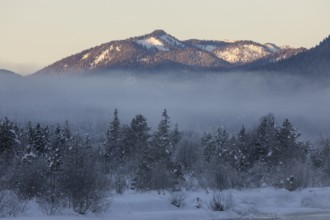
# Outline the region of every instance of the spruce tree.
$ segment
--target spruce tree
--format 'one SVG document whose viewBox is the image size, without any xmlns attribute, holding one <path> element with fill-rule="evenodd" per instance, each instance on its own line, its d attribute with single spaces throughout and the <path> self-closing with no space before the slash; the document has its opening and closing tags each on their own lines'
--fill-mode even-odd
<svg viewBox="0 0 330 220">
<path fill-rule="evenodd" d="M 170 127 L 170 122 L 168 114 L 166 109 L 164 109 L 160 123 L 159 123 L 157 131 L 153 134 L 152 140 L 148 147 L 145 151 L 141 161 L 139 167 L 135 181 L 137 187 L 141 189 L 163 189 L 175 186 L 179 182 L 182 177 L 181 166 L 178 164 L 174 163 L 171 157 L 173 152 L 171 152 Z"/>
<path fill-rule="evenodd" d="M 275 136 L 276 142 L 273 148 L 272 153 L 272 158 L 274 162 L 275 163 L 285 166 L 291 161 L 294 159 L 301 160 L 305 158 L 305 151 L 304 146 L 303 144 L 298 142 L 298 137 L 299 139 L 300 134 L 297 134 L 295 129 L 288 119 L 285 119 L 282 125 L 279 129 Z"/>
<path fill-rule="evenodd" d="M 327 175 L 330 177 L 330 139 L 328 138 L 325 142 L 321 151 L 321 159 L 323 163 L 322 164 L 322 169 L 326 174 Z"/>
<path fill-rule="evenodd" d="M 230 143 L 230 139 L 229 135 L 225 129 L 221 129 L 219 128 L 214 138 L 215 146 L 215 155 L 217 155 L 213 158 L 218 162 L 221 163 L 228 163 L 232 162 L 232 158 L 231 158 L 233 153 L 232 150 Z"/>
<path fill-rule="evenodd" d="M 63 174 L 63 165 L 64 161 L 63 159 L 70 149 L 72 141 L 72 137 L 68 122 L 66 122 L 64 126 L 65 127 L 57 126 L 54 133 L 52 134 L 52 138 L 50 142 L 49 148 L 47 152 L 47 159 L 49 164 L 48 167 L 49 170 L 48 175 L 48 181 L 49 189 L 44 198 L 50 206 L 50 211 L 49 209 L 50 214 L 54 214 L 57 210 L 61 202 L 63 195 L 61 192 L 60 183 L 59 183 L 61 175 Z"/>
<path fill-rule="evenodd" d="M 152 151 L 154 158 L 155 161 L 166 164 L 170 162 L 171 156 L 172 151 L 171 153 L 170 130 L 170 122 L 168 114 L 166 109 L 165 108 L 162 114 L 162 118 L 158 126 L 158 128 L 154 135 L 152 145 L 153 146 Z"/>
<path fill-rule="evenodd" d="M 132 153 L 134 157 L 136 156 L 139 158 L 146 149 L 148 147 L 150 136 L 149 132 L 150 128 L 148 127 L 147 120 L 143 115 L 139 114 L 132 119 L 130 126 L 131 131 L 132 135 Z"/>
<path fill-rule="evenodd" d="M 16 124 L 12 122 L 6 117 L 4 120 L 0 121 L 0 180 L 3 175 L 5 175 L 8 170 L 12 167 L 13 160 L 15 159 L 15 155 L 17 152 L 21 144 L 18 133 L 19 133 L 18 128 Z M 0 185 L 1 185 L 1 181 L 0 181 Z"/>
<path fill-rule="evenodd" d="M 270 155 L 272 154 L 271 150 L 273 146 L 274 142 L 274 138 L 276 133 L 275 123 L 275 119 L 273 115 L 271 114 L 270 114 L 264 117 L 263 117 L 259 125 L 256 130 L 253 142 L 254 148 L 254 161 L 258 161 L 263 164 L 266 164 Z"/>
<path fill-rule="evenodd" d="M 171 149 L 170 149 L 172 153 L 176 151 L 176 147 L 180 141 L 182 137 L 182 133 L 180 132 L 178 124 L 176 123 L 173 130 L 170 133 L 170 139 Z"/>
<path fill-rule="evenodd" d="M 46 152 L 48 147 L 49 142 L 48 137 L 48 128 L 42 128 L 40 124 L 38 123 L 34 129 L 31 124 L 29 124 L 29 128 L 28 137 L 29 142 L 28 147 L 30 152 L 37 155 L 34 156 L 40 156 Z"/>
<path fill-rule="evenodd" d="M 202 158 L 203 158 L 204 163 L 210 163 L 214 156 L 216 152 L 216 147 L 215 143 L 214 138 L 210 133 L 204 133 L 204 134 L 201 139 L 203 152 Z"/>
<path fill-rule="evenodd" d="M 237 161 L 236 167 L 238 171 L 246 171 L 250 166 L 252 162 L 253 152 L 251 148 L 250 143 L 249 136 L 244 126 L 243 126 L 239 132 L 237 136 L 237 145 L 238 150 Z"/>
<path fill-rule="evenodd" d="M 118 165 L 118 164 L 121 160 L 121 155 L 122 153 L 120 148 L 121 148 L 120 144 L 121 140 L 121 124 L 118 115 L 118 111 L 116 108 L 114 111 L 113 118 L 112 122 L 111 122 L 106 135 L 105 148 L 105 155 L 106 159 L 110 165 L 110 169 L 112 169 Z"/>
<path fill-rule="evenodd" d="M 6 117 L 4 121 L 0 121 L 0 155 L 3 161 L 5 159 L 9 159 L 13 156 L 15 149 L 19 143 L 18 135 L 17 133 L 18 129 L 16 125 L 7 118 Z"/>
</svg>

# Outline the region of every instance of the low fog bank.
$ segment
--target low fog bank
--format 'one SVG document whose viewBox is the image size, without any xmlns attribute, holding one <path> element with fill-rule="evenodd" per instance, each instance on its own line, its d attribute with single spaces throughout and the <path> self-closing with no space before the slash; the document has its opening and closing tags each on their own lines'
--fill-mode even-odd
<svg viewBox="0 0 330 220">
<path fill-rule="evenodd" d="M 128 123 L 136 114 L 141 113 L 148 119 L 150 125 L 155 128 L 160 118 L 161 113 L 164 108 L 168 110 L 172 123 L 178 123 L 180 128 L 186 130 L 209 131 L 221 126 L 231 131 L 237 131 L 243 124 L 249 127 L 253 127 L 259 122 L 259 118 L 272 112 L 280 124 L 284 118 L 289 118 L 304 137 L 309 138 L 317 137 L 321 134 L 329 137 L 330 126 L 329 105 L 330 85 L 325 82 L 310 81 L 300 77 L 286 74 L 250 73 L 227 73 L 223 74 L 211 73 L 197 73 L 138 74 L 118 72 L 110 75 L 64 78 L 0 78 L 0 118 L 6 116 L 13 120 L 21 122 L 32 121 L 46 123 L 61 123 L 68 119 L 71 124 L 88 129 L 100 126 L 106 126 L 112 118 L 112 113 L 116 107 L 119 111 L 119 116 L 123 123 Z"/>
</svg>

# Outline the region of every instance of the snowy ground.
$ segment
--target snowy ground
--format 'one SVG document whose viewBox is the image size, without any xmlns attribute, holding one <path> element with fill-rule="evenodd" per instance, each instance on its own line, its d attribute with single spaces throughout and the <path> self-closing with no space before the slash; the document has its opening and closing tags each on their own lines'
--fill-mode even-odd
<svg viewBox="0 0 330 220">
<path fill-rule="evenodd" d="M 228 210 L 221 212 L 215 212 L 210 209 L 209 204 L 213 195 L 213 191 L 207 192 L 203 190 L 192 192 L 186 192 L 185 205 L 183 208 L 178 208 L 170 204 L 169 199 L 171 195 L 167 192 L 159 194 L 155 192 L 138 193 L 134 192 L 127 192 L 123 195 L 114 194 L 112 197 L 112 203 L 110 208 L 106 213 L 96 216 L 92 214 L 85 216 L 80 216 L 68 213 L 57 216 L 45 217 L 35 204 L 29 204 L 30 209 L 25 212 L 23 217 L 16 217 L 17 220 L 47 219 L 78 220 L 106 219 L 127 220 L 188 220 L 243 219 L 297 219 L 301 220 L 308 219 L 330 219 L 330 187 L 327 188 L 311 188 L 293 192 L 282 189 L 265 188 L 261 189 L 243 190 L 229 190 L 225 191 L 226 197 L 231 199 L 225 199 L 229 206 Z M 198 197 L 200 201 L 201 208 L 196 208 L 196 203 Z M 9 220 L 14 218 L 4 218 Z"/>
</svg>

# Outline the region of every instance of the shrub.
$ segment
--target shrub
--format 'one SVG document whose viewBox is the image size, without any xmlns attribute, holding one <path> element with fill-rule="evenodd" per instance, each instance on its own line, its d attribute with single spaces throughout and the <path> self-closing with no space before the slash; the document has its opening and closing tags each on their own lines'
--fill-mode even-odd
<svg viewBox="0 0 330 220">
<path fill-rule="evenodd" d="M 18 197 L 13 191 L 5 190 L 1 191 L 0 192 L 0 217 L 13 217 L 18 215 L 24 211 L 26 207 L 26 203 L 20 199 Z"/>
<path fill-rule="evenodd" d="M 55 198 L 55 199 L 48 195 L 44 195 L 41 197 L 37 197 L 36 200 L 43 214 L 47 215 L 51 215 L 62 214 L 63 209 L 68 206 L 67 201 L 61 199 Z"/>
<path fill-rule="evenodd" d="M 195 201 L 195 206 L 197 209 L 202 208 L 202 201 L 198 196 Z"/>
<path fill-rule="evenodd" d="M 108 186 L 108 181 L 105 176 L 98 172 L 91 166 L 89 169 L 78 170 L 72 169 L 67 170 L 61 183 L 62 191 L 63 194 L 71 205 L 74 211 L 80 214 L 85 214 L 89 211 L 94 212 L 99 209 L 98 206 L 104 202 L 107 196 Z"/>
<path fill-rule="evenodd" d="M 184 207 L 185 203 L 185 198 L 186 200 L 187 194 L 185 192 L 179 191 L 177 192 L 171 192 L 170 195 L 170 203 L 175 206 L 179 208 L 182 207 Z"/>
<path fill-rule="evenodd" d="M 232 208 L 233 206 L 233 200 L 232 195 L 231 193 L 217 192 L 215 193 L 214 193 L 212 198 L 209 204 L 210 209 L 211 209 L 214 211 L 224 211 Z"/>
<path fill-rule="evenodd" d="M 119 194 L 123 194 L 128 187 L 127 188 L 126 178 L 122 175 L 117 175 L 115 178 L 114 183 L 114 187 L 117 193 Z"/>
<path fill-rule="evenodd" d="M 10 189 L 14 190 L 22 198 L 28 200 L 38 197 L 46 193 L 48 185 L 46 184 L 47 180 L 47 172 L 46 170 L 47 166 L 46 162 L 42 159 L 38 159 L 31 162 L 25 163 L 25 162 L 16 164 L 14 173 L 13 171 L 9 181 L 9 185 Z"/>
</svg>

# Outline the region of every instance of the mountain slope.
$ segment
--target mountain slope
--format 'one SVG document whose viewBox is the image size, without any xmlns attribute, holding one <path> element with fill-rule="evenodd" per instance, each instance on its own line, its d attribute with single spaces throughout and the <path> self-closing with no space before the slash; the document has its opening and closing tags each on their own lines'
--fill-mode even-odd
<svg viewBox="0 0 330 220">
<path fill-rule="evenodd" d="M 2 69 L 0 69 L 0 77 L 5 77 L 9 78 L 7 77 L 16 78 L 20 78 L 21 76 L 14 72 L 8 70 Z"/>
<path fill-rule="evenodd" d="M 153 70 L 170 69 L 213 70 L 227 70 L 237 66 L 249 64 L 262 59 L 268 56 L 277 56 L 276 54 L 284 53 L 287 57 L 291 55 L 283 49 L 273 44 L 261 44 L 250 41 L 237 41 L 233 42 L 192 40 L 181 41 L 162 30 L 157 30 L 152 33 L 137 37 L 133 37 L 125 40 L 113 41 L 89 49 L 63 59 L 42 69 L 35 74 L 38 75 L 64 75 L 109 70 L 116 70 L 120 69 L 127 70 Z M 263 62 L 270 62 L 270 60 L 266 60 Z M 291 50 L 297 50 L 292 48 Z"/>
<path fill-rule="evenodd" d="M 269 43 L 265 44 L 262 44 L 251 41 L 230 41 L 232 42 L 224 41 L 208 41 L 192 40 L 187 41 L 191 45 L 195 46 L 208 51 L 214 54 L 219 58 L 224 60 L 236 66 L 244 65 L 256 62 L 256 61 L 263 60 L 263 62 L 273 62 L 290 57 L 297 53 L 301 52 L 304 48 L 298 48 L 298 49 L 287 47 L 280 47 L 274 44 Z"/>
<path fill-rule="evenodd" d="M 311 49 L 302 52 L 288 59 L 283 60 L 277 63 L 267 64 L 254 68 L 256 70 L 276 71 L 281 72 L 287 72 L 291 73 L 300 74 L 313 77 L 316 76 L 330 76 L 330 35 L 320 43 L 320 44 Z"/>
</svg>

